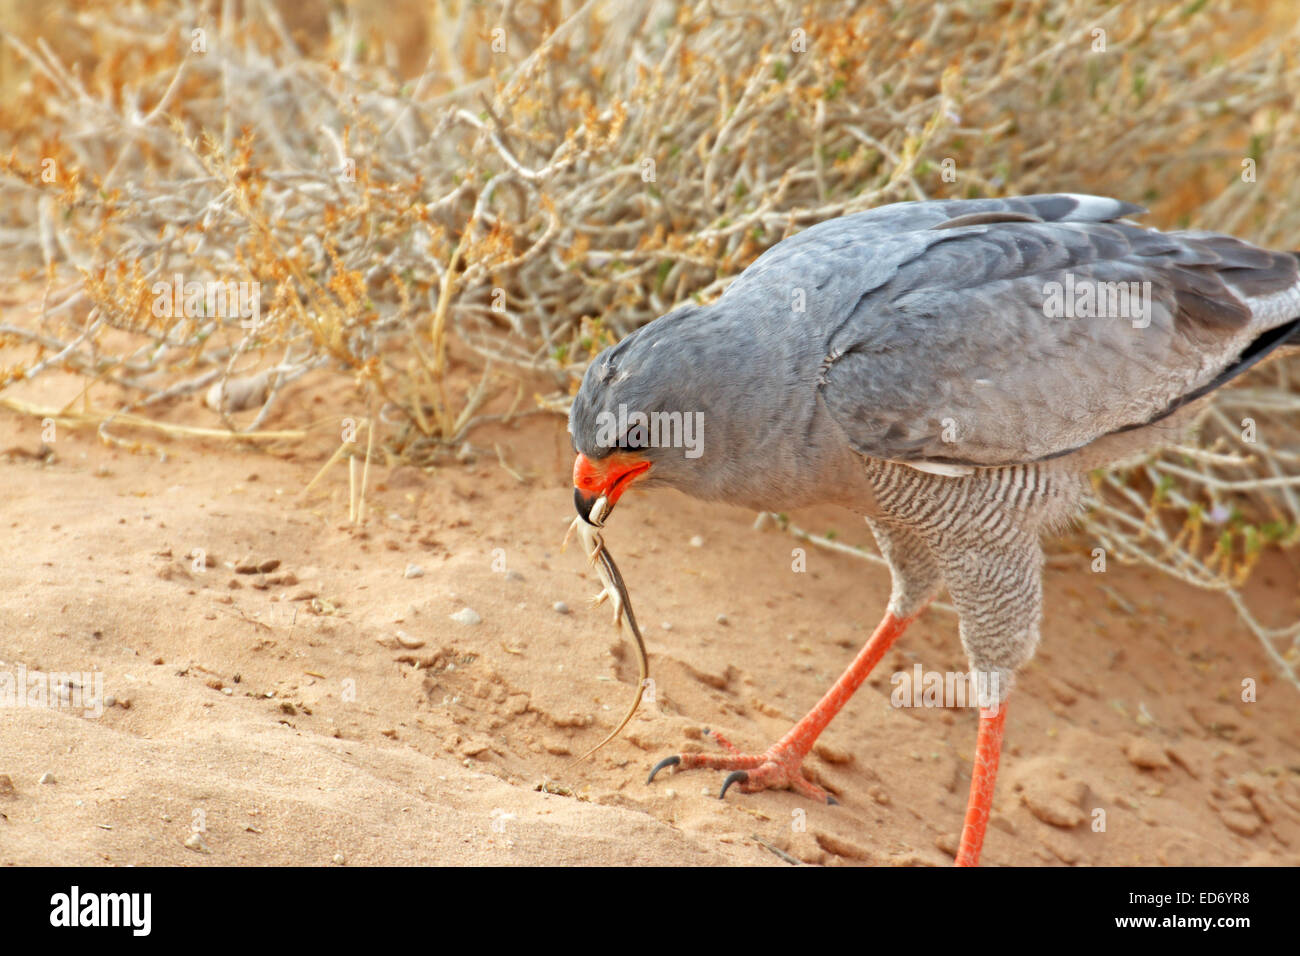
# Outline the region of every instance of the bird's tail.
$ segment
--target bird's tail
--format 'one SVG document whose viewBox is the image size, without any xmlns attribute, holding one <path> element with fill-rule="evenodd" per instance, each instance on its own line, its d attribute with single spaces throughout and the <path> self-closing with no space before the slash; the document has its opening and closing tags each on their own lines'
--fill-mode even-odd
<svg viewBox="0 0 1300 956">
<path fill-rule="evenodd" d="M 1300 313 L 1293 313 L 1289 318 L 1271 330 L 1271 334 L 1266 334 L 1265 338 L 1271 338 L 1272 344 L 1265 349 L 1265 354 L 1275 351 L 1282 356 L 1291 357 L 1295 355 L 1296 349 L 1300 349 Z M 1300 251 L 1292 251 L 1284 255 L 1290 255 L 1300 266 Z M 1292 292 L 1296 292 L 1296 286 L 1292 286 Z"/>
<path fill-rule="evenodd" d="M 1291 331 L 1283 340 L 1280 347 L 1284 354 L 1292 355 L 1296 349 L 1300 349 L 1300 315 L 1293 322 Z M 1300 251 L 1294 251 L 1290 253 L 1300 263 Z"/>
</svg>

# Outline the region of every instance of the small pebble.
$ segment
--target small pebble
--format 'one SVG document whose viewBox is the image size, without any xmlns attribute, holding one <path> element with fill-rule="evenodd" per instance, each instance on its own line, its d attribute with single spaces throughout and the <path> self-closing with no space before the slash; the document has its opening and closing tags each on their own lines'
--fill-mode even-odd
<svg viewBox="0 0 1300 956">
<path fill-rule="evenodd" d="M 424 573 L 423 568 L 417 564 L 408 564 L 404 572 L 404 577 L 408 579 L 423 577 Z"/>
<path fill-rule="evenodd" d="M 424 646 L 425 641 L 411 636 L 401 629 L 396 632 L 396 640 L 401 647 L 408 649 L 417 649 Z"/>
<path fill-rule="evenodd" d="M 1087 818 L 1080 806 L 1086 789 L 1081 782 L 1073 780 L 1055 780 L 1036 778 L 1025 783 L 1021 792 L 1021 799 L 1032 814 L 1043 822 L 1064 829 L 1070 829 L 1078 825 Z"/>
<path fill-rule="evenodd" d="M 469 626 L 477 625 L 482 622 L 481 616 L 471 608 L 466 607 L 450 615 L 450 618 L 458 623 Z"/>
<path fill-rule="evenodd" d="M 197 832 L 192 832 L 183 843 L 185 847 L 197 852 L 210 854 L 212 852 L 204 840 L 201 834 Z"/>
<path fill-rule="evenodd" d="M 53 772 L 46 771 L 39 779 L 39 784 L 54 784 L 57 782 Z"/>
<path fill-rule="evenodd" d="M 661 628 L 666 631 L 672 631 L 672 624 L 669 622 L 661 622 Z"/>
<path fill-rule="evenodd" d="M 9 796 L 14 795 L 16 791 L 11 778 L 8 774 L 0 774 L 0 796 Z"/>
<path fill-rule="evenodd" d="M 332 858 L 332 862 L 337 865 L 343 865 L 347 862 L 344 854 L 340 853 L 335 853 Z"/>
<path fill-rule="evenodd" d="M 716 616 L 715 621 L 717 624 L 725 626 L 729 623 L 729 621 L 726 615 L 721 613 Z"/>
<path fill-rule="evenodd" d="M 1172 765 L 1163 748 L 1149 739 L 1139 737 L 1132 740 L 1126 749 L 1126 756 L 1133 765 L 1142 769 L 1163 769 L 1168 768 Z"/>
<path fill-rule="evenodd" d="M 505 572 L 505 577 L 507 581 L 521 582 L 525 580 L 524 576 L 519 572 L 513 569 Z"/>
<path fill-rule="evenodd" d="M 1222 815 L 1224 825 L 1233 832 L 1246 837 L 1254 836 L 1261 828 L 1261 822 L 1257 815 L 1233 810 L 1225 810 Z"/>
<path fill-rule="evenodd" d="M 570 614 L 570 607 L 563 601 L 558 601 L 553 604 L 553 610 L 560 614 Z"/>
<path fill-rule="evenodd" d="M 700 548 L 704 546 L 704 541 L 703 537 L 699 535 L 691 536 L 689 543 L 692 547 Z"/>
<path fill-rule="evenodd" d="M 233 696 L 233 689 L 229 687 L 222 687 L 220 692 L 227 696 Z"/>
</svg>

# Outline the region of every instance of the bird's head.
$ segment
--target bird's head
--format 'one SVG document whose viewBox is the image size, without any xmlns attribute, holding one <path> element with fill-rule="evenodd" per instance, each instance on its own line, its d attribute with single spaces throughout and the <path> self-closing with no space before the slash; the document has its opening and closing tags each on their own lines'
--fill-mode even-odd
<svg viewBox="0 0 1300 956">
<path fill-rule="evenodd" d="M 704 452 L 704 409 L 697 383 L 700 372 L 688 343 L 673 332 L 683 329 L 679 322 L 698 309 L 683 309 L 643 327 L 597 356 L 589 366 L 570 413 L 569 428 L 576 454 L 573 475 L 577 511 L 588 521 L 592 505 L 603 496 L 611 509 L 632 484 L 666 484 L 690 492 L 703 469 L 699 466 Z"/>
</svg>

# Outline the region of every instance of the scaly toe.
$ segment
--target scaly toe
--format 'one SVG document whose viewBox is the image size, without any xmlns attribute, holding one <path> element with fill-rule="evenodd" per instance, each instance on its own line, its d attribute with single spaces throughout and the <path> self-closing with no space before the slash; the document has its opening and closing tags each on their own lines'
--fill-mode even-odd
<svg viewBox="0 0 1300 956">
<path fill-rule="evenodd" d="M 660 771 L 672 767 L 674 773 L 703 768 L 728 772 L 719 794 L 720 799 L 725 798 L 727 792 L 734 784 L 743 793 L 755 793 L 769 789 L 789 789 L 807 798 L 833 805 L 838 803 L 826 790 L 808 780 L 801 770 L 802 754 L 771 749 L 761 754 L 744 754 L 715 732 L 704 731 L 729 752 L 720 754 L 693 753 L 669 756 L 656 763 L 649 775 L 647 783 L 652 782 Z"/>
</svg>

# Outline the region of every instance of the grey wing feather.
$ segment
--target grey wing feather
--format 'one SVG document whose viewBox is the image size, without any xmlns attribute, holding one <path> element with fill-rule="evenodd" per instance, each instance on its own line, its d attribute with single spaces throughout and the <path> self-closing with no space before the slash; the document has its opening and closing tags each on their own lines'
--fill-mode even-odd
<svg viewBox="0 0 1300 956">
<path fill-rule="evenodd" d="M 747 298 L 767 302 L 772 292 L 789 295 L 792 275 L 798 277 L 804 287 L 834 295 L 844 289 L 857 288 L 859 295 L 890 276 L 900 262 L 906 261 L 940 237 L 916 235 L 925 230 L 944 230 L 963 218 L 1005 214 L 1025 221 L 1066 222 L 1108 221 L 1145 212 L 1139 205 L 1104 197 L 1072 194 L 1050 194 L 1034 196 L 996 199 L 920 201 L 897 203 L 819 223 L 778 243 L 757 259 L 727 288 L 723 301 Z"/>
<path fill-rule="evenodd" d="M 921 464 L 998 466 L 1059 456 L 1112 433 L 1155 421 L 1258 358 L 1295 328 L 1268 337 L 1269 329 L 1300 324 L 1300 282 L 1295 255 L 1262 250 L 1230 237 L 1207 233 L 1159 233 L 1116 220 L 1139 207 L 1105 198 L 1061 195 L 1013 199 L 901 204 L 820 224 L 768 251 L 725 294 L 734 304 L 789 294 L 793 274 L 807 295 L 807 329 L 826 346 L 816 384 L 821 398 L 856 450 L 870 456 Z M 1090 319 L 1052 315 L 1052 289 L 1132 289 L 1139 295 L 1126 313 Z"/>
</svg>

